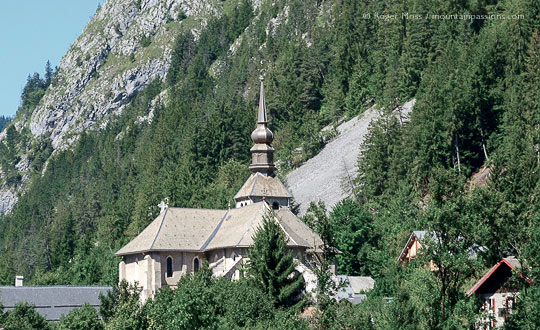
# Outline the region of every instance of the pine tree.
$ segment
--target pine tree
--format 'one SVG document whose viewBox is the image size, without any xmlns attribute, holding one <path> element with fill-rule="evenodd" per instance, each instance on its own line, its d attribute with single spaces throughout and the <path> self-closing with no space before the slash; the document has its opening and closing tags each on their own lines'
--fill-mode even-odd
<svg viewBox="0 0 540 330">
<path fill-rule="evenodd" d="M 4 116 L 0 116 L 0 132 L 4 129 L 11 120 L 11 118 L 9 117 Z"/>
<path fill-rule="evenodd" d="M 275 213 L 270 212 L 264 216 L 262 224 L 253 237 L 254 244 L 249 253 L 250 262 L 249 260 L 248 273 L 254 278 L 256 282 L 270 297 L 276 307 L 294 305 L 299 301 L 300 295 L 304 287 L 304 281 L 302 276 L 295 271 L 295 263 L 291 252 L 287 247 L 287 240 L 285 234 L 281 229 L 277 221 Z"/>
<path fill-rule="evenodd" d="M 50 85 L 54 74 L 54 72 L 52 68 L 49 59 L 46 63 L 45 70 L 45 85 L 48 86 Z"/>
</svg>

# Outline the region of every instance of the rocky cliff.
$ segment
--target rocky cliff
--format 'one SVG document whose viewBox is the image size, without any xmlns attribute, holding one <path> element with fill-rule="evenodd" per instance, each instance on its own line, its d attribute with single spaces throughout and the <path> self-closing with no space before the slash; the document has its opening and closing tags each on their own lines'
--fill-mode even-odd
<svg viewBox="0 0 540 330">
<path fill-rule="evenodd" d="M 62 59 L 54 78 L 37 108 L 26 116 L 17 116 L 14 123 L 17 130 L 30 132 L 30 141 L 41 140 L 50 141 L 54 150 L 67 148 L 78 139 L 78 133 L 90 129 L 98 129 L 104 127 L 111 118 L 121 113 L 132 98 L 154 80 L 164 80 L 169 69 L 174 38 L 182 29 L 191 31 L 196 39 L 208 18 L 220 14 L 222 3 L 217 1 L 171 0 L 108 0 L 96 13 L 82 33 Z M 11 210 L 17 199 L 18 191 L 23 190 L 27 179 L 28 161 L 30 149 L 28 145 L 18 145 L 20 158 L 16 166 L 22 177 L 22 183 L 9 186 L 0 181 L 0 215 Z M 0 142 L 6 138 L 6 131 L 0 133 Z"/>
<path fill-rule="evenodd" d="M 171 55 L 172 40 L 182 26 L 189 25 L 190 30 L 195 34 L 207 15 L 217 15 L 217 9 L 211 2 L 178 0 L 109 0 L 99 10 L 62 60 L 55 81 L 47 92 L 40 105 L 26 121 L 34 136 L 49 136 L 55 149 L 69 146 L 74 138 L 74 133 L 103 124 L 111 115 L 122 111 L 123 106 L 141 89 L 154 79 L 164 79 L 169 68 Z"/>
</svg>

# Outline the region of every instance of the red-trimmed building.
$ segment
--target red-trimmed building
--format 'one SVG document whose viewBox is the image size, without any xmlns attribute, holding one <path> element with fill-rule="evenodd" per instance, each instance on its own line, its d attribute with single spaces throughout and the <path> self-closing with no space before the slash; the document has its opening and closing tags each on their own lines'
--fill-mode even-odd
<svg viewBox="0 0 540 330">
<path fill-rule="evenodd" d="M 489 329 L 502 326 L 506 318 L 511 316 L 514 304 L 519 294 L 518 284 L 511 280 L 513 271 L 521 269 L 521 265 L 518 259 L 512 256 L 503 259 L 495 265 L 467 292 L 467 296 L 478 295 L 482 301 L 482 309 L 487 311 L 490 320 L 485 320 L 485 325 L 484 329 Z"/>
</svg>

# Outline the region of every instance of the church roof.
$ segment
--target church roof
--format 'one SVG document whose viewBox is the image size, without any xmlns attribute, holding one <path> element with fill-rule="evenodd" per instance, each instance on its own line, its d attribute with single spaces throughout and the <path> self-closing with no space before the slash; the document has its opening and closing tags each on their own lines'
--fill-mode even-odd
<svg viewBox="0 0 540 330">
<path fill-rule="evenodd" d="M 289 192 L 284 185 L 277 176 L 271 176 L 262 174 L 258 172 L 254 172 L 256 173 L 252 173 L 238 192 L 234 197 L 235 200 L 244 197 L 254 196 L 259 197 L 276 197 L 291 198 L 293 197 Z"/>
<path fill-rule="evenodd" d="M 228 210 L 220 210 L 169 208 L 163 212 L 146 228 L 136 237 L 116 253 L 117 256 L 156 251 L 207 251 L 220 248 L 246 246 L 251 246 L 253 242 L 252 237 L 262 222 L 263 216 L 269 208 L 265 202 L 259 202 L 245 207 Z M 323 241 L 289 210 L 285 208 L 276 211 L 278 220 L 289 239 L 288 246 L 293 247 L 302 247 L 318 250 Z"/>
<path fill-rule="evenodd" d="M 198 251 L 208 238 L 208 234 L 214 229 L 221 219 L 227 214 L 226 210 L 193 209 L 185 208 L 168 208 L 163 212 L 136 237 L 116 253 L 116 255 L 122 255 L 142 252 L 168 250 Z"/>
</svg>

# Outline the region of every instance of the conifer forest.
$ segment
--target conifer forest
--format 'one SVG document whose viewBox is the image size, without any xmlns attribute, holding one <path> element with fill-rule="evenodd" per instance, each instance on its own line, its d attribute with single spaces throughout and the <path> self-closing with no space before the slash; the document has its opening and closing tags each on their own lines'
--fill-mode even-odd
<svg viewBox="0 0 540 330">
<path fill-rule="evenodd" d="M 0 176 L 6 186 L 21 187 L 14 209 L 0 216 L 0 285 L 13 285 L 14 275 L 24 275 L 25 285 L 107 285 L 115 288 L 102 298 L 99 310 L 87 306 L 72 311 L 57 323 L 46 323 L 30 304 L 0 314 L 0 327 L 7 329 L 483 329 L 486 312 L 478 298 L 465 293 L 502 259 L 513 255 L 522 265 L 512 276 L 512 286 L 520 293 L 503 329 L 540 329 L 540 2 L 536 0 L 281 0 L 270 1 L 226 0 L 221 14 L 211 16 L 196 37 L 188 28 L 175 31 L 170 67 L 164 80 L 154 79 L 103 127 L 79 132 L 78 140 L 68 148 L 54 148 L 47 137 L 34 137 L 26 126 L 17 126 L 17 122 L 32 115 L 49 86 L 62 83 L 48 62 L 44 75 L 30 75 L 21 95 L 21 104 L 14 118 L 0 117 L 4 138 L 0 140 Z M 251 133 L 255 126 L 261 74 L 264 78 L 269 125 L 273 132 L 278 177 L 282 178 L 320 152 L 329 139 L 323 128 L 354 118 L 375 105 L 381 115 L 371 123 L 357 162 L 358 172 L 350 183 L 350 197 L 331 207 L 315 200 L 301 219 L 324 240 L 324 256 L 316 296 L 300 295 L 305 284 L 291 273 L 295 263 L 285 247 L 286 236 L 269 220 L 257 231 L 246 276 L 237 281 L 213 277 L 205 264 L 198 273 L 181 278 L 177 289 L 161 289 L 154 298 L 141 303 L 137 286 L 118 282 L 118 258 L 113 254 L 141 232 L 159 213 L 158 204 L 167 196 L 174 207 L 227 209 L 249 174 Z M 376 286 L 359 305 L 334 300 L 336 288 L 325 268 L 334 259 L 337 274 L 373 277 Z M 397 261 L 412 231 L 425 231 L 435 238 L 406 266 Z M 152 121 L 140 121 L 156 97 L 168 90 L 168 101 L 155 106 Z M 396 115 L 403 103 L 417 100 L 407 120 Z M 283 273 L 264 276 L 269 262 L 282 263 Z M 269 251 L 281 251 L 282 260 L 268 260 Z M 26 158 L 30 169 L 24 173 L 15 165 Z M 189 15 L 173 19 L 189 21 Z"/>
</svg>

